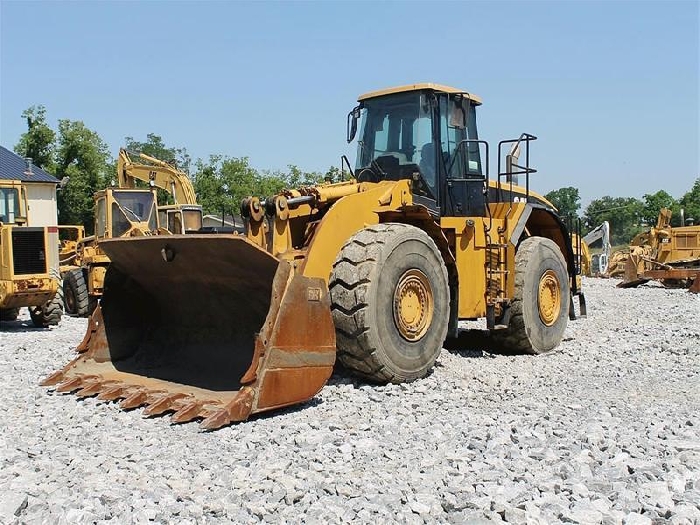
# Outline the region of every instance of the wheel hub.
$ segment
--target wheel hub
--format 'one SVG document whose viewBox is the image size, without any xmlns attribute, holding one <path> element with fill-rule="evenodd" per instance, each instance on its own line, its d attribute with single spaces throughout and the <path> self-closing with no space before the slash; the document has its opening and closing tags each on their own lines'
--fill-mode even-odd
<svg viewBox="0 0 700 525">
<path fill-rule="evenodd" d="M 407 271 L 401 276 L 394 292 L 393 309 L 394 320 L 400 334 L 408 341 L 417 341 L 425 335 L 432 321 L 434 306 L 434 301 L 431 287 L 427 277 L 420 270 L 412 269 Z"/>
<path fill-rule="evenodd" d="M 547 326 L 551 326 L 556 322 L 559 317 L 561 309 L 561 296 L 559 279 L 553 270 L 547 270 L 540 278 L 538 289 L 538 308 L 541 321 Z"/>
</svg>

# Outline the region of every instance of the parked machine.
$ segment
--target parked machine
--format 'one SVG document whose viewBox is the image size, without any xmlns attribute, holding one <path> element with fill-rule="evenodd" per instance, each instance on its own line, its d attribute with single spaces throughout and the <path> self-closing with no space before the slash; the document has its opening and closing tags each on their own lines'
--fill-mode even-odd
<svg viewBox="0 0 700 525">
<path fill-rule="evenodd" d="M 576 280 L 576 262 L 567 229 L 548 201 L 530 190 L 530 144 L 537 138 L 528 134 L 498 143 L 498 175 L 489 175 L 489 145 L 477 136 L 476 111 L 482 99 L 462 90 L 434 84 L 416 84 L 364 94 L 348 116 L 348 143 L 359 133 L 357 163 L 349 181 L 287 190 L 264 199 L 253 197 L 244 200 L 241 211 L 247 222 L 245 235 L 175 235 L 103 240 L 100 245 L 112 261 L 105 279 L 104 295 L 73 361 L 43 381 L 57 390 L 105 400 L 121 399 L 123 409 L 146 405 L 147 416 L 172 411 L 175 423 L 203 417 L 202 427 L 211 429 L 248 418 L 252 414 L 306 401 L 319 391 L 330 377 L 337 357 L 344 366 L 371 381 L 396 383 L 423 378 L 432 368 L 447 336 L 457 336 L 459 320 L 485 318 L 494 342 L 510 349 L 538 354 L 558 347 L 569 317 L 574 317 L 573 295 L 580 294 Z"/>
<path fill-rule="evenodd" d="M 598 226 L 583 237 L 582 242 L 584 247 L 583 254 L 585 261 L 583 275 L 594 276 L 606 275 L 608 268 L 611 251 L 610 236 L 610 229 L 608 221 L 605 221 Z M 591 253 L 591 245 L 599 241 L 601 242 L 601 251 L 598 253 Z"/>
<path fill-rule="evenodd" d="M 103 292 L 105 274 L 111 258 L 102 250 L 102 241 L 115 237 L 130 238 L 138 236 L 175 233 L 182 234 L 200 230 L 202 223 L 202 209 L 196 202 L 195 192 L 187 175 L 167 163 L 141 153 L 137 154 L 143 163 L 134 163 L 126 150 L 120 149 L 117 167 L 118 187 L 101 190 L 95 194 L 95 235 L 81 238 L 74 244 L 74 253 L 62 253 L 63 264 L 61 270 L 64 281 L 63 286 L 66 312 L 73 315 L 83 316 L 91 314 Z M 164 189 L 173 196 L 174 204 L 157 206 L 156 188 Z M 147 187 L 138 189 L 135 181 L 145 182 Z"/>
<path fill-rule="evenodd" d="M 669 287 L 687 287 L 696 292 L 700 292 L 700 225 L 670 227 L 671 210 L 664 208 L 660 212 L 655 227 L 638 235 L 631 241 L 629 253 L 624 261 L 624 280 L 617 286 L 624 288 L 635 287 L 651 280 L 657 280 Z"/>
<path fill-rule="evenodd" d="M 61 295 L 59 294 L 60 280 L 57 267 L 52 268 L 52 262 L 58 264 L 58 229 L 54 226 L 31 227 L 27 225 L 29 211 L 27 201 L 26 189 L 23 182 L 3 179 L 0 183 L 0 319 L 4 321 L 16 320 L 21 307 L 28 307 L 33 324 L 38 327 L 45 327 L 58 324 L 63 312 Z"/>
</svg>

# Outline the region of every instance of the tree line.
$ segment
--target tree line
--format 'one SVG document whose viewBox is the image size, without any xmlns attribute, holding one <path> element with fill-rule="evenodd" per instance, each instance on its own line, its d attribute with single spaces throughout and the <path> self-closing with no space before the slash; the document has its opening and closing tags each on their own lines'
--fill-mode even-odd
<svg viewBox="0 0 700 525">
<path fill-rule="evenodd" d="M 642 199 L 631 197 L 616 197 L 606 196 L 593 200 L 582 213 L 579 192 L 576 187 L 564 187 L 548 193 L 544 196 L 557 207 L 561 216 L 569 218 L 581 218 L 583 234 L 605 221 L 609 221 L 611 232 L 611 244 L 616 245 L 626 244 L 637 234 L 655 225 L 661 208 L 668 208 L 672 210 L 671 226 L 681 226 L 681 210 L 683 210 L 685 219 L 693 218 L 696 224 L 700 223 L 700 177 L 684 195 L 677 199 L 663 190 L 650 194 L 645 194 Z"/>
<path fill-rule="evenodd" d="M 58 193 L 57 200 L 60 224 L 83 224 L 89 234 L 94 228 L 93 193 L 116 183 L 116 162 L 104 140 L 81 121 L 60 119 L 55 130 L 48 125 L 45 106 L 31 106 L 21 114 L 27 122 L 27 131 L 22 134 L 14 149 L 17 154 L 31 158 L 34 164 L 62 180 L 69 176 L 68 181 Z M 223 155 L 212 155 L 207 159 L 192 160 L 184 147 L 167 146 L 159 135 L 149 133 L 143 142 L 129 136 L 124 139 L 127 150 L 140 152 L 174 164 L 189 176 L 205 213 L 225 214 L 238 214 L 242 199 L 248 195 L 265 196 L 273 195 L 285 188 L 316 184 L 325 181 L 338 182 L 342 175 L 337 167 L 330 167 L 325 173 L 304 171 L 292 164 L 286 171 L 258 170 L 250 166 L 248 157 L 234 157 Z M 160 203 L 169 198 L 162 190 L 159 194 Z"/>
<path fill-rule="evenodd" d="M 116 182 L 116 163 L 103 139 L 81 121 L 59 119 L 56 131 L 47 124 L 45 106 L 31 106 L 21 114 L 27 122 L 27 131 L 21 136 L 14 150 L 21 156 L 31 158 L 34 164 L 61 179 L 69 176 L 69 181 L 58 194 L 59 223 L 64 224 L 83 224 L 91 234 L 93 226 L 93 193 Z M 258 170 L 250 166 L 248 158 L 213 154 L 207 159 L 192 160 L 184 147 L 167 146 L 159 135 L 149 133 L 143 142 L 131 137 L 125 137 L 125 147 L 175 164 L 191 178 L 200 204 L 206 213 L 237 214 L 242 198 L 250 195 L 263 196 L 273 195 L 285 188 L 316 184 L 325 181 L 339 181 L 342 175 L 337 167 L 331 167 L 325 172 L 306 172 L 293 165 L 289 165 L 287 171 Z M 680 226 L 680 209 L 684 210 L 686 219 L 691 217 L 700 223 L 700 177 L 687 192 L 677 200 L 663 190 L 638 198 L 605 196 L 592 201 L 581 214 L 579 190 L 574 187 L 564 187 L 547 193 L 545 197 L 557 207 L 561 217 L 581 219 L 583 234 L 607 220 L 610 224 L 613 244 L 627 244 L 633 236 L 655 224 L 660 208 L 667 207 L 673 211 L 672 225 Z M 168 199 L 167 194 L 160 192 L 158 200 Z"/>
</svg>

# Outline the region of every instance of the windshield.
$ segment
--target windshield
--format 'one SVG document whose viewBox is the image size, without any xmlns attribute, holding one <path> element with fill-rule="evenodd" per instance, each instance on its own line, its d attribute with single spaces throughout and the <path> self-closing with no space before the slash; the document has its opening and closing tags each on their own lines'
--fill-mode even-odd
<svg viewBox="0 0 700 525">
<path fill-rule="evenodd" d="M 17 216 L 22 216 L 19 203 L 19 191 L 15 188 L 0 188 L 0 222 L 5 223 L 15 223 Z"/>
<path fill-rule="evenodd" d="M 409 92 L 381 97 L 364 101 L 361 113 L 361 126 L 359 134 L 356 167 L 358 180 L 363 180 L 369 171 L 374 181 L 385 179 L 395 180 L 409 178 L 415 180 L 414 192 L 436 198 L 436 168 L 431 107 L 425 94 L 418 92 Z"/>
<path fill-rule="evenodd" d="M 120 237 L 130 229 L 133 223 L 139 223 L 148 222 L 149 230 L 153 231 L 157 229 L 157 220 L 155 209 L 154 195 L 151 191 L 143 192 L 114 191 L 113 194 L 115 201 L 112 205 L 112 235 L 115 237 Z"/>
</svg>

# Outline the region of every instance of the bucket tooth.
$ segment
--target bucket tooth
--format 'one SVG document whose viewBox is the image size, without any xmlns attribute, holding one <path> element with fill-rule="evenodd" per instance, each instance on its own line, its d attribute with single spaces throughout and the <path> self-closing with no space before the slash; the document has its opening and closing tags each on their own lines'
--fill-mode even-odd
<svg viewBox="0 0 700 525">
<path fill-rule="evenodd" d="M 126 396 L 124 400 L 120 403 L 120 408 L 126 410 L 139 407 L 147 403 L 148 399 L 148 393 L 142 390 L 137 390 L 130 392 L 125 392 Z"/>
<path fill-rule="evenodd" d="M 84 380 L 82 377 L 78 376 L 67 380 L 58 385 L 55 390 L 60 393 L 66 393 L 74 391 L 80 388 L 83 384 Z"/>
<path fill-rule="evenodd" d="M 80 390 L 75 394 L 79 397 L 83 398 L 93 396 L 103 390 L 105 383 L 98 379 L 88 383 Z"/>
<path fill-rule="evenodd" d="M 196 418 L 200 417 L 200 411 L 202 408 L 202 404 L 199 402 L 193 401 L 188 403 L 178 410 L 172 415 L 171 419 L 173 423 L 183 423 L 191 421 Z"/>
<path fill-rule="evenodd" d="M 108 388 L 100 393 L 97 397 L 98 400 L 105 401 L 113 401 L 123 396 L 123 394 L 126 389 L 126 387 L 122 385 L 116 385 Z"/>
<path fill-rule="evenodd" d="M 174 410 L 176 406 L 176 401 L 177 401 L 186 395 L 185 394 L 178 394 L 165 394 L 154 399 L 143 411 L 144 416 L 156 416 L 168 411 Z"/>
<path fill-rule="evenodd" d="M 64 374 L 62 370 L 60 370 L 55 372 L 48 376 L 40 382 L 40 386 L 54 386 L 61 382 L 64 378 Z"/>
<path fill-rule="evenodd" d="M 207 430 L 214 430 L 223 427 L 231 422 L 231 417 L 226 409 L 219 409 L 214 412 L 203 420 L 200 425 L 201 428 Z"/>
</svg>

